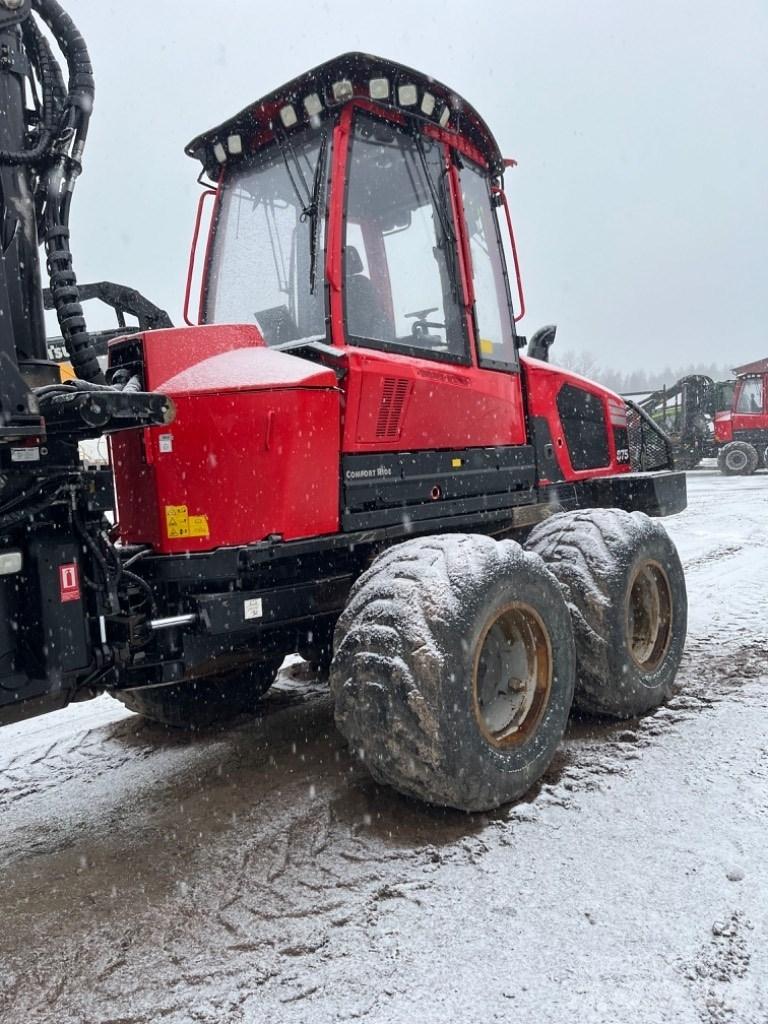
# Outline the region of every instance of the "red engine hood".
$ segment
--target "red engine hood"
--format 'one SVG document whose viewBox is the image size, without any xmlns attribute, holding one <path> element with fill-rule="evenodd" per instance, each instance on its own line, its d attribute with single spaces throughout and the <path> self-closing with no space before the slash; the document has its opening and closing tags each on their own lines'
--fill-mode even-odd
<svg viewBox="0 0 768 1024">
<path fill-rule="evenodd" d="M 169 379 L 156 385 L 158 389 L 171 396 L 242 391 L 275 390 L 287 388 L 328 388 L 336 385 L 336 377 L 332 370 L 289 354 L 260 347 L 238 349 L 211 356 L 188 367 Z"/>
<path fill-rule="evenodd" d="M 326 388 L 336 386 L 336 377 L 332 370 L 289 354 L 266 347 L 263 337 L 255 326 L 234 324 L 164 329 L 116 339 L 110 343 L 110 364 L 119 365 L 122 350 L 127 349 L 132 359 L 131 351 L 138 342 L 142 348 L 146 389 L 178 397 L 184 395 L 294 388 Z"/>
</svg>

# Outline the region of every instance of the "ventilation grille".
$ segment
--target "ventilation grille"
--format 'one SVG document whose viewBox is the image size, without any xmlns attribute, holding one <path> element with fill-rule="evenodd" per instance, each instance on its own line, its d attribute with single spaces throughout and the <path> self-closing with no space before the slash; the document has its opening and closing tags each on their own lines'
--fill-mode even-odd
<svg viewBox="0 0 768 1024">
<path fill-rule="evenodd" d="M 376 438 L 395 439 L 399 436 L 403 411 L 409 388 L 409 383 L 408 379 L 384 378 L 383 382 L 381 402 L 376 425 Z"/>
</svg>

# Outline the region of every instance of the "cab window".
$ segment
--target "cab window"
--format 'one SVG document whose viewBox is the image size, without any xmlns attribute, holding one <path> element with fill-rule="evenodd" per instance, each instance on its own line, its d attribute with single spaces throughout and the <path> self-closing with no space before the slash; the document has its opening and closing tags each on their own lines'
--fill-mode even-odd
<svg viewBox="0 0 768 1024">
<path fill-rule="evenodd" d="M 290 154 L 283 153 L 278 145 L 271 145 L 229 173 L 222 186 L 206 299 L 206 323 L 256 323 L 269 346 L 326 335 L 322 268 L 317 269 L 317 254 L 323 252 L 324 204 L 320 203 L 320 218 L 317 226 L 303 213 L 307 198 L 297 190 L 297 179 L 312 184 L 321 151 L 321 131 L 312 130 L 293 138 Z M 313 282 L 311 271 L 314 262 L 318 281 Z"/>
<path fill-rule="evenodd" d="M 445 178 L 444 154 L 440 143 L 367 115 L 357 114 L 352 141 L 348 174 L 344 266 L 347 334 L 351 343 L 455 362 L 469 362 L 464 319 L 458 299 L 456 241 Z"/>
<path fill-rule="evenodd" d="M 518 362 L 509 292 L 496 215 L 492 205 L 487 177 L 480 168 L 466 160 L 460 172 L 462 195 L 468 235 L 475 302 L 475 320 L 477 331 L 478 362 L 482 365 L 503 369 L 517 368 Z"/>
<path fill-rule="evenodd" d="M 746 379 L 742 384 L 737 403 L 736 411 L 739 413 L 762 413 L 763 409 L 763 383 L 762 378 Z"/>
</svg>

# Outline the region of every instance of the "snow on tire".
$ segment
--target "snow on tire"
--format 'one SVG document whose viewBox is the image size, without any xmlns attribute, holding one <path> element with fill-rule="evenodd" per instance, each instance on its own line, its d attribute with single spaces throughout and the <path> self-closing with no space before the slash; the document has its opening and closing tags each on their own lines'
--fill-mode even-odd
<svg viewBox="0 0 768 1024">
<path fill-rule="evenodd" d="M 760 459 L 757 451 L 753 445 L 744 441 L 732 441 L 722 447 L 718 453 L 718 469 L 725 475 L 752 475 L 758 468 Z"/>
<path fill-rule="evenodd" d="M 575 654 L 569 613 L 557 583 L 541 560 L 527 553 L 516 543 L 475 535 L 447 535 L 404 542 L 388 550 L 356 581 L 336 629 L 330 679 L 338 727 L 376 780 L 431 803 L 472 811 L 490 809 L 521 797 L 546 770 L 563 735 L 572 702 L 575 668 Z"/>
<path fill-rule="evenodd" d="M 582 709 L 621 718 L 637 716 L 669 699 L 682 655 L 687 630 L 687 599 L 685 581 L 677 550 L 662 525 L 643 513 L 609 509 L 560 513 L 532 529 L 525 547 L 539 554 L 559 581 L 572 615 L 577 657 L 576 705 Z"/>
</svg>

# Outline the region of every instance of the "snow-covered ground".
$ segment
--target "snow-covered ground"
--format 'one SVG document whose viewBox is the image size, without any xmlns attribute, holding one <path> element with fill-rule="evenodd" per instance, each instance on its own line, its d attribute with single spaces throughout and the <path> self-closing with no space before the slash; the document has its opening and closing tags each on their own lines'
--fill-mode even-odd
<svg viewBox="0 0 768 1024">
<path fill-rule="evenodd" d="M 516 807 L 475 817 L 426 809 L 372 783 L 337 737 L 327 694 L 298 661 L 286 668 L 261 717 L 196 738 L 169 734 L 126 712 L 108 697 L 0 732 L 0 1019 L 6 1024 L 132 1024 L 204 1022 L 441 1022 L 509 1021 L 518 1024 L 767 1024 L 768 1007 L 768 474 L 729 479 L 703 469 L 689 474 L 689 510 L 668 523 L 687 568 L 691 629 L 678 694 L 667 707 L 640 721 L 620 724 L 574 719 L 559 755 L 542 784 Z"/>
</svg>

